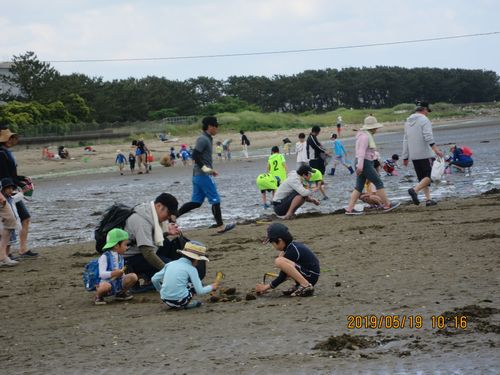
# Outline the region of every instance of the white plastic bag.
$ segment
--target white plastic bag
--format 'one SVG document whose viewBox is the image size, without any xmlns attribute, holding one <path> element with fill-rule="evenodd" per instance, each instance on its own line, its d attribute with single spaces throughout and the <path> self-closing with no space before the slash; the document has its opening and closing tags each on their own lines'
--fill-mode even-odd
<svg viewBox="0 0 500 375">
<path fill-rule="evenodd" d="M 439 157 L 437 157 L 432 166 L 431 177 L 431 178 L 433 182 L 437 182 L 441 181 L 443 175 L 445 170 L 445 162 L 443 158 Z"/>
</svg>

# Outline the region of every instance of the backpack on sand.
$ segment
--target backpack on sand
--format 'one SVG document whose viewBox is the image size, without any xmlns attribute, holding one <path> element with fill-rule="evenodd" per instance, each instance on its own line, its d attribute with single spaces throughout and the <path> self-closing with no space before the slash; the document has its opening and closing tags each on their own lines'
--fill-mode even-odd
<svg viewBox="0 0 500 375">
<path fill-rule="evenodd" d="M 100 283 L 99 270 L 98 258 L 92 260 L 84 266 L 84 270 L 82 275 L 84 286 L 87 291 L 92 291 L 96 290 L 97 285 Z M 112 255 L 110 251 L 103 252 L 107 258 L 107 271 L 111 271 L 112 269 L 113 260 Z"/>
<path fill-rule="evenodd" d="M 103 247 L 105 246 L 107 233 L 114 228 L 118 228 L 122 229 L 125 227 L 126 221 L 134 212 L 134 208 L 132 208 L 122 204 L 114 204 L 106 210 L 94 232 L 94 236 L 96 243 L 95 247 L 97 252 L 103 254 Z"/>
</svg>

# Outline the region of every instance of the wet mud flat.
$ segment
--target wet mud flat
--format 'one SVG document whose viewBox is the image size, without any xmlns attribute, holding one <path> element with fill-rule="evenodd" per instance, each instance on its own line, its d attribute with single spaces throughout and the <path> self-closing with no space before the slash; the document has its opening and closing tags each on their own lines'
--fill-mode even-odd
<svg viewBox="0 0 500 375">
<path fill-rule="evenodd" d="M 30 236 L 33 246 L 41 247 L 88 241 L 92 239 L 93 230 L 104 210 L 115 202 L 123 203 L 131 206 L 154 199 L 159 193 L 165 191 L 174 194 L 181 204 L 190 200 L 192 191 L 192 166 L 169 168 L 155 166 L 150 174 L 121 176 L 115 171 L 100 174 L 69 176 L 36 180 L 36 192 L 28 206 L 33 216 L 30 232 Z M 445 198 L 474 196 L 488 190 L 500 187 L 500 159 L 490 157 L 498 154 L 500 141 L 500 119 L 481 123 L 472 120 L 461 125 L 435 127 L 435 138 L 443 151 L 447 151 L 452 143 L 465 144 L 474 150 L 474 166 L 470 174 L 458 173 L 447 175 L 445 181 L 432 187 L 434 199 L 440 200 Z M 225 221 L 245 222 L 272 213 L 270 209 L 263 209 L 260 193 L 255 184 L 256 177 L 266 171 L 269 149 L 262 149 L 262 157 L 227 162 L 215 161 L 215 167 L 220 173 L 216 180 L 221 200 L 222 213 Z M 351 176 L 345 168 L 339 166 L 334 176 L 325 175 L 326 190 L 329 200 L 321 201 L 321 206 L 305 205 L 299 209 L 299 213 L 332 213 L 346 206 L 355 182 L 355 176 Z M 400 168 L 398 177 L 381 175 L 389 196 L 393 201 L 409 202 L 407 190 L 416 183 L 412 167 L 409 171 L 414 177 L 405 178 L 406 169 Z M 204 228 L 214 223 L 210 205 L 206 203 L 201 207 L 180 218 L 179 222 L 183 228 Z M 403 133 L 377 133 L 376 142 L 383 159 L 395 153 L 401 154 Z M 343 140 L 351 162 L 354 146 L 354 137 Z M 287 165 L 290 171 L 295 168 L 296 155 L 287 155 Z M 320 140 L 326 144 L 329 135 L 325 132 Z M 318 191 L 316 197 L 322 198 Z"/>
<path fill-rule="evenodd" d="M 165 311 L 161 306 L 158 294 L 154 292 L 140 294 L 128 302 L 109 301 L 106 306 L 93 306 L 92 294 L 84 291 L 81 279 L 82 266 L 94 256 L 92 243 L 64 245 L 41 249 L 41 259 L 26 262 L 12 269 L 0 269 L 0 312 L 2 319 L 0 361 L 5 374 L 195 374 L 233 373 L 250 374 L 413 374 L 418 373 L 495 374 L 499 367 L 500 287 L 498 273 L 500 262 L 500 194 L 494 192 L 476 197 L 444 200 L 434 207 L 404 206 L 395 212 L 352 217 L 341 215 L 310 216 L 286 222 L 295 238 L 311 247 L 320 259 L 322 272 L 313 297 L 291 298 L 280 295 L 290 282 L 266 295 L 257 296 L 253 289 L 267 272 L 276 272 L 272 264 L 277 252 L 264 243 L 266 224 L 251 222 L 221 236 L 208 229 L 186 231 L 186 237 L 206 242 L 209 256 L 207 283 L 212 281 L 217 270 L 225 274 L 222 291 L 198 298 L 203 302 L 202 308 L 185 311 Z M 453 327 L 455 320 L 463 326 Z"/>
</svg>

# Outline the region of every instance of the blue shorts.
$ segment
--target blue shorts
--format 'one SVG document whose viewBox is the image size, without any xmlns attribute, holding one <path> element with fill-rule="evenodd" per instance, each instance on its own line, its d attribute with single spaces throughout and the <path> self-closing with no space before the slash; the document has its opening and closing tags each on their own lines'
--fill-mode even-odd
<svg viewBox="0 0 500 375">
<path fill-rule="evenodd" d="M 192 180 L 193 186 L 192 198 L 191 201 L 201 204 L 204 202 L 206 197 L 211 205 L 220 203 L 220 197 L 217 190 L 213 177 L 206 175 L 199 175 L 197 176 L 193 176 Z"/>
</svg>

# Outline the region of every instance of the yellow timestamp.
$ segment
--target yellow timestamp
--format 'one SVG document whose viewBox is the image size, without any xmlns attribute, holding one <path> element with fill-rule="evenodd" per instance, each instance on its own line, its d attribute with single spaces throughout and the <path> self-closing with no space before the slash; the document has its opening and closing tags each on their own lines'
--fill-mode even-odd
<svg viewBox="0 0 500 375">
<path fill-rule="evenodd" d="M 371 314 L 367 315 L 347 315 L 347 329 L 403 329 L 407 328 L 412 329 L 422 329 L 426 326 L 435 329 L 441 329 L 450 328 L 466 330 L 467 328 L 467 316 L 458 316 L 434 315 L 430 317 L 430 322 L 425 320 L 422 315 L 380 315 Z"/>
</svg>

